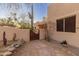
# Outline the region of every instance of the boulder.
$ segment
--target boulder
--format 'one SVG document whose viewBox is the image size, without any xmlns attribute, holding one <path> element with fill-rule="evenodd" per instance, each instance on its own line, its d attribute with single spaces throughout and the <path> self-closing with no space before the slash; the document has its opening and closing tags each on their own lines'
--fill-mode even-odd
<svg viewBox="0 0 79 59">
<path fill-rule="evenodd" d="M 14 47 L 16 48 L 20 47 L 20 44 L 15 44 Z"/>
<path fill-rule="evenodd" d="M 4 54 L 3 52 L 3 56 L 8 56 L 12 55 L 12 52 L 8 51 L 7 50 Z"/>
<path fill-rule="evenodd" d="M 17 48 L 13 47 L 7 47 L 7 50 L 11 52 L 15 50 Z"/>
<path fill-rule="evenodd" d="M 18 42 L 14 42 L 11 46 L 11 47 L 15 47 L 15 46 L 17 43 Z"/>
<path fill-rule="evenodd" d="M 16 48 L 20 46 L 21 44 L 21 42 L 16 42 L 12 44 L 11 47 L 15 47 Z"/>
</svg>

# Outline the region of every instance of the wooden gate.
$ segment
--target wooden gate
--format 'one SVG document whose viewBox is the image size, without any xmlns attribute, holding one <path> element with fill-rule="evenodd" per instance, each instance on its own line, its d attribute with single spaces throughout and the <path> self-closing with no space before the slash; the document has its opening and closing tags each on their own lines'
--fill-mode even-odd
<svg viewBox="0 0 79 59">
<path fill-rule="evenodd" d="M 35 31 L 30 30 L 30 40 L 39 40 L 39 32 L 37 33 L 33 32 Z"/>
</svg>

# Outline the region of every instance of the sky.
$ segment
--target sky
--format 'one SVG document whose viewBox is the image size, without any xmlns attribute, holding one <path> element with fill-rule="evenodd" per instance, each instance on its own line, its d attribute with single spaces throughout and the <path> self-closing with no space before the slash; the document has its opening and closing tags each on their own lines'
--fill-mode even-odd
<svg viewBox="0 0 79 59">
<path fill-rule="evenodd" d="M 42 20 L 44 16 L 47 16 L 48 4 L 42 3 L 44 4 L 40 3 L 42 4 L 34 4 L 34 15 L 35 19 L 40 21 L 41 20 Z"/>
<path fill-rule="evenodd" d="M 46 3 L 37 3 L 33 4 L 34 9 L 33 7 L 34 11 L 34 21 L 39 21 L 43 20 L 43 17 L 46 16 L 47 16 L 48 4 Z M 0 5 L 0 17 L 7 17 L 9 14 L 10 10 L 7 9 L 9 8 L 7 8 L 2 5 Z M 30 10 L 27 6 L 23 4 L 22 7 L 23 8 L 21 8 L 16 11 L 18 14 L 19 16 L 21 13 L 25 13 L 28 12 Z M 11 10 L 13 10 L 12 8 Z M 21 4 L 20 3 L 20 5 L 21 5 Z"/>
</svg>

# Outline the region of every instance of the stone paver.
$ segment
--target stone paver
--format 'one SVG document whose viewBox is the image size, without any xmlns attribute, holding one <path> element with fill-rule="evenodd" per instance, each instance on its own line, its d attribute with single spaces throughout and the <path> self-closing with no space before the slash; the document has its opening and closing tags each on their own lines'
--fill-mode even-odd
<svg viewBox="0 0 79 59">
<path fill-rule="evenodd" d="M 44 40 L 35 40 L 28 43 L 25 43 L 24 46 L 21 47 L 16 50 L 13 55 L 16 56 L 73 56 L 78 54 L 74 53 L 75 51 L 74 50 L 76 49 L 71 49 L 70 47 L 68 48 L 69 47 L 64 47 L 58 43 L 54 41 L 49 42 Z"/>
</svg>

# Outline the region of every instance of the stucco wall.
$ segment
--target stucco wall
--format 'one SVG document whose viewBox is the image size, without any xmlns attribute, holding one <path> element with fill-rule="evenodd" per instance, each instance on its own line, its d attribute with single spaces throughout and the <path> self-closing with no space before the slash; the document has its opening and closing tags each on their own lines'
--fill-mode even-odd
<svg viewBox="0 0 79 59">
<path fill-rule="evenodd" d="M 40 40 L 44 40 L 45 38 L 45 29 L 40 29 L 40 33 L 39 38 Z"/>
<path fill-rule="evenodd" d="M 4 39 L 3 38 L 3 33 L 5 30 L 7 40 L 12 40 L 15 32 L 16 34 L 16 39 L 23 39 L 28 42 L 30 39 L 30 34 L 29 29 L 18 29 L 13 27 L 9 27 L 3 26 L 5 27 L 0 26 L 0 40 Z"/>
<path fill-rule="evenodd" d="M 68 44 L 70 44 L 71 45 L 79 48 L 79 4 L 70 4 L 67 3 L 63 4 L 50 4 L 48 8 L 48 24 L 47 22 L 48 26 L 48 29 L 50 38 L 61 42 L 61 41 L 66 40 L 67 40 Z M 71 15 L 76 15 L 76 33 L 66 32 L 57 32 L 56 29 L 56 20 L 62 18 L 68 17 L 69 16 L 73 16 Z"/>
</svg>

